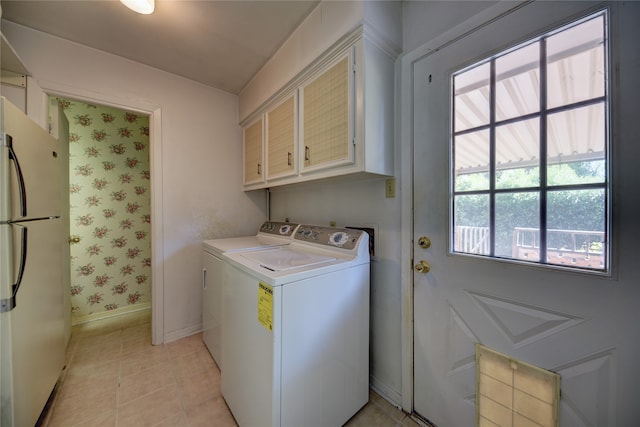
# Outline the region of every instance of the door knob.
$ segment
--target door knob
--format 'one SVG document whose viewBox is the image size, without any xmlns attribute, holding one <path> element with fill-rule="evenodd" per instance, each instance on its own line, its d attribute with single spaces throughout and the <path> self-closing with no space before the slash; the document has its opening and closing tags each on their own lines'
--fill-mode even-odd
<svg viewBox="0 0 640 427">
<path fill-rule="evenodd" d="M 414 268 L 415 272 L 420 273 L 428 273 L 430 270 L 430 265 L 427 261 L 421 260 L 416 264 Z"/>
<path fill-rule="evenodd" d="M 430 247 L 431 245 L 431 241 L 428 237 L 424 236 L 421 236 L 418 240 L 418 244 L 421 248 L 426 249 Z"/>
<path fill-rule="evenodd" d="M 80 242 L 80 237 L 78 236 L 70 236 L 68 240 L 69 242 L 69 244 L 76 244 Z"/>
</svg>

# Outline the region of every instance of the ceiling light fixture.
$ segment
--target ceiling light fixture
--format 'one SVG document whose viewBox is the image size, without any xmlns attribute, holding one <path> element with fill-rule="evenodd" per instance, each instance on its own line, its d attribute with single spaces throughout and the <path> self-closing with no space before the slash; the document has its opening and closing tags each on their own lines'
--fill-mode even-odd
<svg viewBox="0 0 640 427">
<path fill-rule="evenodd" d="M 149 14 L 153 13 L 155 6 L 155 0 L 120 0 L 120 2 L 130 9 L 138 13 L 143 14 Z"/>
</svg>

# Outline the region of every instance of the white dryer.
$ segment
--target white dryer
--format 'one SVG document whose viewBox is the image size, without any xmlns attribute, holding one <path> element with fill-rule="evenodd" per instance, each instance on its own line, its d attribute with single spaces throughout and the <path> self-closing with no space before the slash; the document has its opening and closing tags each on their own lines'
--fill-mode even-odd
<svg viewBox="0 0 640 427">
<path fill-rule="evenodd" d="M 290 245 L 254 251 L 227 253 L 222 256 L 227 262 L 223 266 L 223 308 L 222 353 L 225 366 L 222 375 L 222 394 L 240 427 L 258 426 L 325 427 L 342 425 L 367 403 L 369 395 L 369 313 L 370 263 L 367 233 L 357 230 L 301 225 L 297 229 Z"/>
<path fill-rule="evenodd" d="M 222 370 L 221 341 L 222 297 L 221 284 L 222 262 L 221 258 L 222 254 L 227 252 L 255 250 L 286 245 L 292 240 L 293 233 L 298 224 L 268 221 L 263 223 L 256 235 L 209 240 L 203 242 L 202 265 L 202 284 L 203 288 L 202 301 L 203 325 L 203 340 L 218 366 Z"/>
</svg>

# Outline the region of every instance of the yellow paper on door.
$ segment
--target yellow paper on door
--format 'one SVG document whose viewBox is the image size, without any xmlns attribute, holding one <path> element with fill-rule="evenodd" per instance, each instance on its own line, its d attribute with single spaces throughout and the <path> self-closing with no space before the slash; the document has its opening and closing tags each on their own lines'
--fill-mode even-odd
<svg viewBox="0 0 640 427">
<path fill-rule="evenodd" d="M 269 286 L 263 282 L 259 282 L 258 291 L 258 320 L 268 331 L 273 331 L 273 288 Z"/>
</svg>

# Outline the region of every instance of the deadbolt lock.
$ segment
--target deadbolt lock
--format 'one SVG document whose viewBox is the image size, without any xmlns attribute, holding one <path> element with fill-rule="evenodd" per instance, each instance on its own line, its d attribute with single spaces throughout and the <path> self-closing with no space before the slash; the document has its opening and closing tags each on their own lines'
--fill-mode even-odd
<svg viewBox="0 0 640 427">
<path fill-rule="evenodd" d="M 431 245 L 431 241 L 428 237 L 424 236 L 421 236 L 418 240 L 418 244 L 421 248 L 426 249 L 430 247 Z"/>
<path fill-rule="evenodd" d="M 420 273 L 428 273 L 430 270 L 430 265 L 427 261 L 421 260 L 416 264 L 414 268 L 415 272 Z"/>
</svg>

